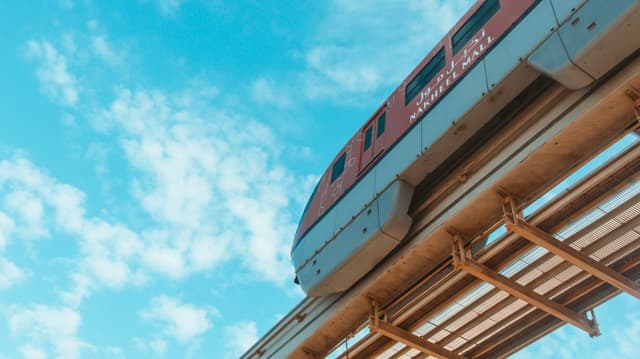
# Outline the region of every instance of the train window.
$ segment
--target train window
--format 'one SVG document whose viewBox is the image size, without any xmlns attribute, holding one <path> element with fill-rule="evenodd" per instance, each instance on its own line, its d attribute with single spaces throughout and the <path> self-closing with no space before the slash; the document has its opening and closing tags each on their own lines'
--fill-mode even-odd
<svg viewBox="0 0 640 359">
<path fill-rule="evenodd" d="M 376 133 L 378 138 L 384 133 L 386 124 L 386 113 L 383 113 L 378 119 L 377 127 L 377 131 Z"/>
<path fill-rule="evenodd" d="M 465 46 L 472 38 L 491 18 L 500 8 L 500 4 L 499 0 L 487 0 L 476 12 L 453 36 L 452 41 L 453 53 L 455 54 Z"/>
<path fill-rule="evenodd" d="M 445 55 L 444 48 L 441 48 L 438 52 L 424 68 L 418 73 L 414 79 L 409 82 L 405 89 L 405 105 L 409 103 L 421 90 L 425 86 L 435 77 L 438 72 L 444 68 L 445 62 Z"/>
<path fill-rule="evenodd" d="M 346 159 L 346 152 L 341 155 L 339 159 L 334 163 L 332 171 L 331 183 L 333 183 L 336 179 L 340 177 L 344 171 Z"/>
<path fill-rule="evenodd" d="M 365 151 L 365 152 L 371 147 L 372 141 L 372 139 L 373 125 L 366 130 L 365 135 L 364 143 L 364 147 L 363 151 Z"/>
</svg>

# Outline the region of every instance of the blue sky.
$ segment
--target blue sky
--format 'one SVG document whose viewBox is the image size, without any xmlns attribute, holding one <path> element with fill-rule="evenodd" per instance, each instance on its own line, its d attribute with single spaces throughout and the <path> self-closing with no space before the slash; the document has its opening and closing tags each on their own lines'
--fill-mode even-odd
<svg viewBox="0 0 640 359">
<path fill-rule="evenodd" d="M 0 194 L 0 358 L 232 358 L 238 356 L 304 296 L 294 284 L 288 254 L 298 218 L 312 186 L 334 154 L 470 4 L 467 0 L 439 1 L 411 0 L 362 2 L 350 0 L 306 1 L 137 0 L 104 2 L 94 0 L 0 1 Z M 640 336 L 640 319 L 638 302 L 624 296 L 599 311 L 604 335 L 595 342 L 567 327 L 521 355 L 555 357 L 547 348 L 560 342 L 568 357 L 581 357 L 582 346 L 596 346 L 622 357 L 634 357 L 638 349 L 624 347 L 619 338 Z"/>
</svg>

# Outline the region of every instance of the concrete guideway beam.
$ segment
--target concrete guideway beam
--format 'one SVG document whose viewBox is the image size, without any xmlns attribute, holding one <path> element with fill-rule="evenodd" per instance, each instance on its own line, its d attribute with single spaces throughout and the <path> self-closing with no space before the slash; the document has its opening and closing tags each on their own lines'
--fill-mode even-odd
<svg viewBox="0 0 640 359">
<path fill-rule="evenodd" d="M 371 332 L 376 332 L 391 339 L 404 344 L 421 352 L 440 359 L 465 359 L 466 357 L 457 354 L 442 347 L 432 343 L 408 331 L 393 325 L 384 320 L 380 320 L 380 315 L 378 305 L 374 302 L 372 305 L 372 314 L 369 320 L 369 325 Z"/>
<path fill-rule="evenodd" d="M 537 293 L 533 290 L 518 283 L 477 262 L 470 257 L 467 249 L 464 248 L 462 240 L 459 235 L 455 235 L 453 239 L 453 254 L 454 266 L 458 269 L 486 282 L 499 289 L 506 292 L 511 295 L 526 302 L 531 305 L 552 315 L 585 331 L 592 337 L 601 335 L 600 334 L 596 320 L 590 320 L 585 316 L 575 312 Z"/>
<path fill-rule="evenodd" d="M 588 273 L 629 294 L 640 300 L 640 286 L 630 279 L 588 256 L 540 229 L 526 222 L 517 208 L 515 201 L 511 197 L 507 197 L 503 205 L 505 224 L 507 230 L 516 234 L 543 248 Z"/>
</svg>

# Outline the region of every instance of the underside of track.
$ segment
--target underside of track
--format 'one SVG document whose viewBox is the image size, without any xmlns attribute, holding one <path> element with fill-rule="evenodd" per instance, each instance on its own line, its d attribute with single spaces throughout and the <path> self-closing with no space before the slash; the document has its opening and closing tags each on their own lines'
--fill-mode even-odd
<svg viewBox="0 0 640 359">
<path fill-rule="evenodd" d="M 306 298 L 278 323 L 245 354 L 242 358 L 323 358 L 333 351 L 332 358 L 496 358 L 508 356 L 565 324 L 574 325 L 593 337 L 600 334 L 594 307 L 623 292 L 640 299 L 640 144 L 637 132 L 640 116 L 640 59 L 634 58 L 626 62 L 597 84 L 579 91 L 570 91 L 543 78 L 504 109 L 492 123 L 505 124 L 491 129 L 490 141 L 472 143 L 437 173 L 447 173 L 442 176 L 427 176 L 417 189 L 412 205 L 413 227 L 402 245 L 365 277 L 346 292 L 318 298 Z M 344 341 L 364 330 L 364 335 L 344 352 Z"/>
</svg>

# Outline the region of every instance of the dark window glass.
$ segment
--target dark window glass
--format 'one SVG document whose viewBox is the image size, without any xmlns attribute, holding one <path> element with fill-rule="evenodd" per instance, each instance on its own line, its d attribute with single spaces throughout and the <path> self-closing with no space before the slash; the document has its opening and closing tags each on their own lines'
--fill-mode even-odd
<svg viewBox="0 0 640 359">
<path fill-rule="evenodd" d="M 346 153 L 343 153 L 338 160 L 334 163 L 332 171 L 331 183 L 333 183 L 336 179 L 340 177 L 344 171 L 346 159 Z"/>
<path fill-rule="evenodd" d="M 372 134 L 373 128 L 372 126 L 368 128 L 365 133 L 364 145 L 364 149 L 365 153 L 371 146 L 372 142 Z"/>
<path fill-rule="evenodd" d="M 376 135 L 377 133 L 377 137 L 379 137 L 384 133 L 386 124 L 386 113 L 383 113 L 378 119 L 377 130 Z"/>
<path fill-rule="evenodd" d="M 455 54 L 467 44 L 472 38 L 491 18 L 500 8 L 500 4 L 499 0 L 487 0 L 476 12 L 454 35 L 452 41 L 453 53 Z"/>
<path fill-rule="evenodd" d="M 418 73 L 414 79 L 410 81 L 405 90 L 405 105 L 409 103 L 422 89 L 425 86 L 436 76 L 438 72 L 444 68 L 445 62 L 445 56 L 444 47 L 438 51 L 438 52 L 424 68 Z"/>
</svg>

